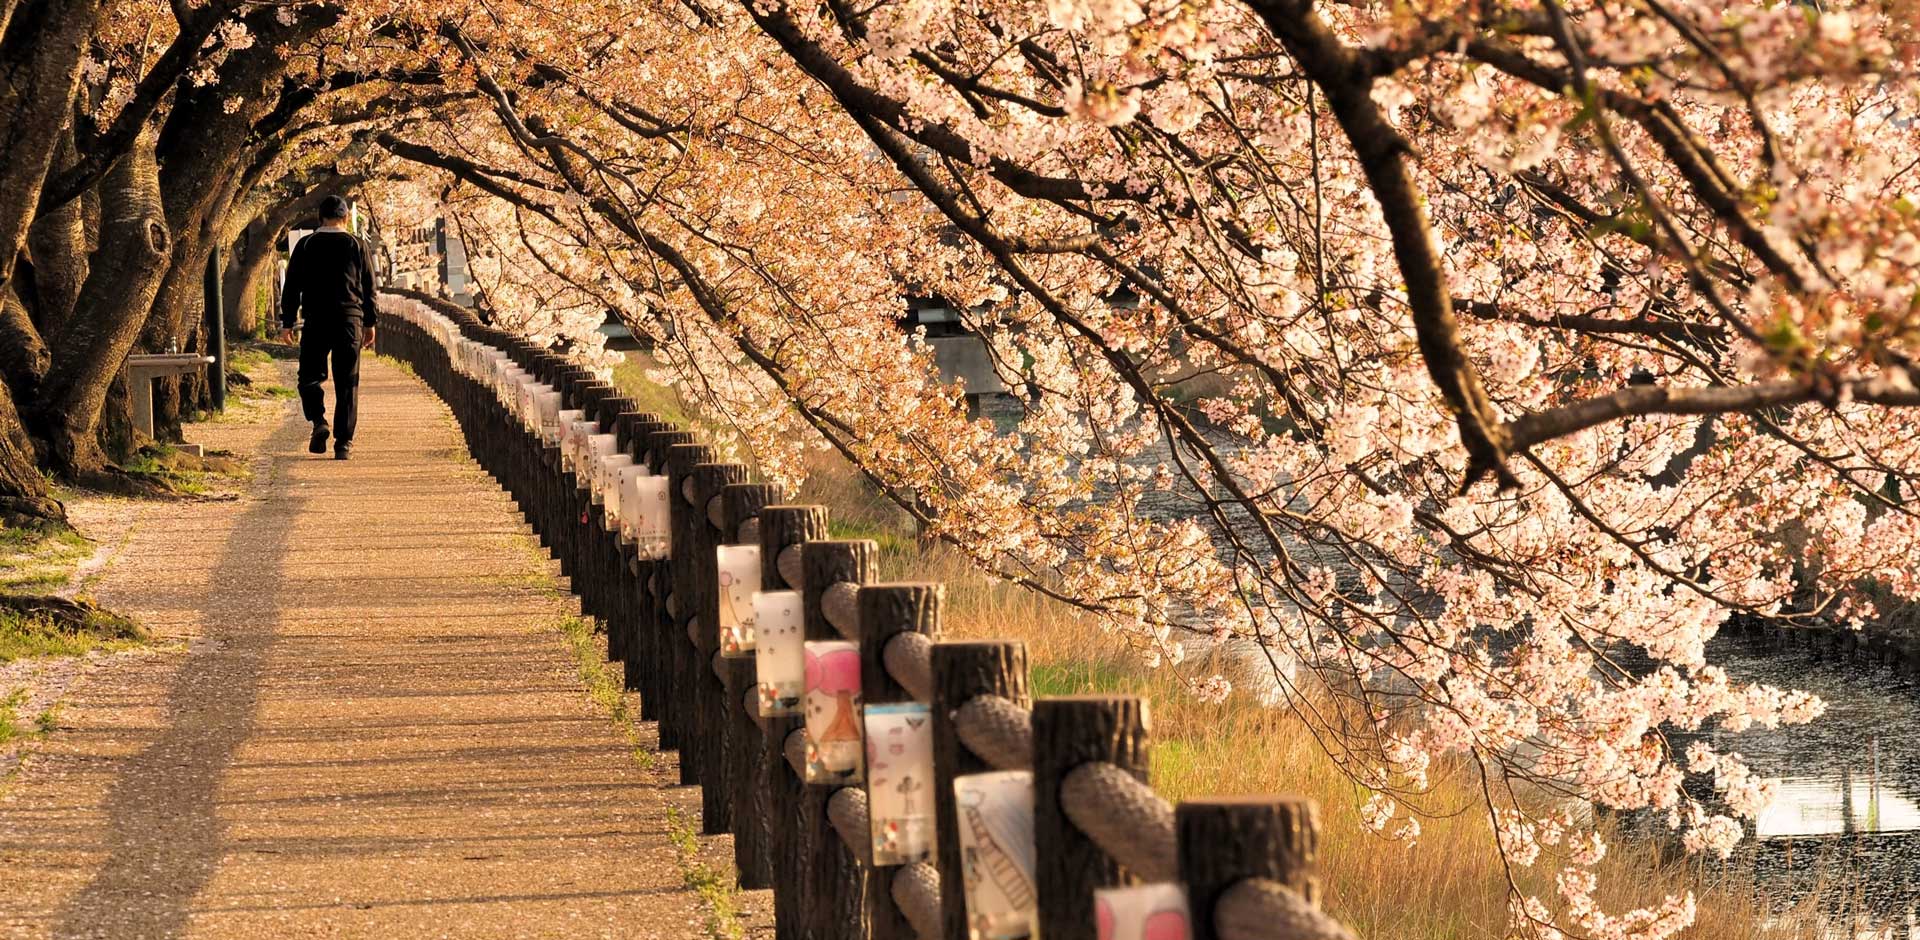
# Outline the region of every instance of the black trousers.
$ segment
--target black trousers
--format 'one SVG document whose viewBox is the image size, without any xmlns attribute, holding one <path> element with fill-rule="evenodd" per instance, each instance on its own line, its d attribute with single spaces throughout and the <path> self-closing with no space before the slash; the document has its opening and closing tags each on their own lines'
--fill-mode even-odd
<svg viewBox="0 0 1920 940">
<path fill-rule="evenodd" d="M 336 412 L 331 432 L 337 442 L 350 442 L 353 438 L 357 421 L 357 390 L 359 375 L 359 357 L 364 329 L 360 317 L 351 315 L 320 320 L 308 319 L 301 336 L 297 387 L 305 418 L 317 425 L 327 425 L 323 384 L 328 378 L 330 363 L 335 390 Z"/>
</svg>

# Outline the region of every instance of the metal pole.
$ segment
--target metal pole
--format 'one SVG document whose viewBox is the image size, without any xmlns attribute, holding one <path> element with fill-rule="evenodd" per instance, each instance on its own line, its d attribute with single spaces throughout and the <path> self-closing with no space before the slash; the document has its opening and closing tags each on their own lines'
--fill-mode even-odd
<svg viewBox="0 0 1920 940">
<path fill-rule="evenodd" d="M 208 366 L 208 378 L 210 397 L 214 409 L 224 411 L 227 388 L 225 374 L 227 364 L 222 269 L 223 251 L 216 244 L 209 254 L 204 280 L 206 353 L 214 359 Z"/>
</svg>

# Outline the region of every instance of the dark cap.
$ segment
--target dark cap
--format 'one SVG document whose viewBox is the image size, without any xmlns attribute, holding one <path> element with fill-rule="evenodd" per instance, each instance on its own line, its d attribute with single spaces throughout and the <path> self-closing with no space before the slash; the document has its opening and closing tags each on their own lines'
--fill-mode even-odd
<svg viewBox="0 0 1920 940">
<path fill-rule="evenodd" d="M 325 220 L 345 219 L 349 217 L 350 211 L 349 203 L 343 198 L 337 195 L 328 195 L 322 199 L 319 205 L 319 217 Z"/>
</svg>

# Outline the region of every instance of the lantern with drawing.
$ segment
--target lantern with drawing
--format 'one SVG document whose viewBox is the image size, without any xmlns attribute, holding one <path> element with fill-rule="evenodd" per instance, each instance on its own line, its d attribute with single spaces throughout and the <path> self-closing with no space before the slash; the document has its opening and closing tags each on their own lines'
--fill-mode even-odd
<svg viewBox="0 0 1920 940">
<path fill-rule="evenodd" d="M 961 776 L 954 779 L 958 833 L 970 940 L 1018 940 L 1033 935 L 1037 912 L 1033 779 L 1031 771 L 1015 770 Z"/>
<path fill-rule="evenodd" d="M 862 731 L 860 723 L 860 656 L 857 644 L 845 641 L 808 641 L 805 645 L 805 680 L 806 782 L 812 784 L 843 784 L 860 780 L 862 752 Z"/>
<path fill-rule="evenodd" d="M 865 705 L 866 763 L 873 865 L 883 866 L 908 864 L 929 857 L 933 847 L 933 754 L 930 706 L 919 703 Z"/>
<path fill-rule="evenodd" d="M 805 685 L 806 667 L 801 592 L 790 591 L 762 591 L 754 594 L 756 676 L 760 716 L 765 717 L 798 715 Z"/>
<path fill-rule="evenodd" d="M 753 600 L 760 587 L 761 579 L 760 548 L 756 545 L 721 545 L 716 547 L 718 590 L 718 612 L 717 621 L 720 649 L 724 655 L 735 656 L 750 654 L 754 650 L 756 613 Z"/>
</svg>

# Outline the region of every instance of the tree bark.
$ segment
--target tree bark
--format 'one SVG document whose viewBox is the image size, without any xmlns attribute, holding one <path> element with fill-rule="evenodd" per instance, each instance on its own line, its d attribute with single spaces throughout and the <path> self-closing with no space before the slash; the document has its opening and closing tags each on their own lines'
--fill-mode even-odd
<svg viewBox="0 0 1920 940">
<path fill-rule="evenodd" d="M 21 284 L 0 285 L 0 380 L 10 384 L 19 399 L 30 401 L 36 396 L 50 365 L 50 354 L 32 320 L 28 308 L 15 291 Z"/>
<path fill-rule="evenodd" d="M 64 507 L 49 494 L 45 477 L 39 472 L 35 451 L 20 419 L 7 383 L 0 381 L 0 521 L 9 526 L 36 523 L 56 523 L 64 525 L 66 520 Z"/>
<path fill-rule="evenodd" d="M 33 267 L 33 323 L 42 336 L 56 335 L 73 313 L 88 272 L 90 251 L 85 226 L 85 207 L 82 200 L 74 199 L 41 214 L 29 228 L 27 244 Z M 70 125 L 61 135 L 57 165 L 71 164 L 77 159 L 72 129 Z"/>
<path fill-rule="evenodd" d="M 263 218 L 256 218 L 243 229 L 229 252 L 223 276 L 223 294 L 226 305 L 224 315 L 228 332 L 232 337 L 253 336 L 258 329 L 260 322 L 257 293 L 268 262 L 274 258 L 275 235 Z"/>
<path fill-rule="evenodd" d="M 84 313 L 71 318 L 53 341 L 54 365 L 48 376 L 38 421 L 49 439 L 51 463 L 62 473 L 97 470 L 106 462 L 95 433 L 108 389 L 138 336 L 163 271 L 171 241 L 162 209 L 155 159 L 150 140 L 144 138 L 133 151 L 121 159 L 102 182 L 102 213 L 100 247 L 76 308 Z"/>
<path fill-rule="evenodd" d="M 4 38 L 0 38 L 0 286 L 9 282 L 34 215 L 63 130 L 68 122 L 83 50 L 97 20 L 99 0 L 28 0 L 7 23 Z"/>
</svg>

